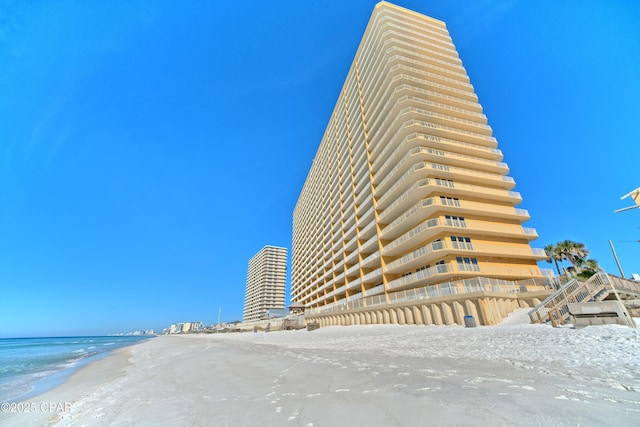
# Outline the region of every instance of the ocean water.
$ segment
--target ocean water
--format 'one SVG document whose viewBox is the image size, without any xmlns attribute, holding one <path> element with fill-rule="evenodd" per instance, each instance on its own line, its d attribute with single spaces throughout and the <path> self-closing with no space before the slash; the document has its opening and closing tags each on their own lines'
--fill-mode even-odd
<svg viewBox="0 0 640 427">
<path fill-rule="evenodd" d="M 0 402 L 11 402 L 23 400 L 48 390 L 64 382 L 69 375 L 83 365 L 106 355 L 113 350 L 133 344 L 149 338 L 148 336 L 96 336 L 88 337 L 35 338 L 0 339 Z"/>
</svg>

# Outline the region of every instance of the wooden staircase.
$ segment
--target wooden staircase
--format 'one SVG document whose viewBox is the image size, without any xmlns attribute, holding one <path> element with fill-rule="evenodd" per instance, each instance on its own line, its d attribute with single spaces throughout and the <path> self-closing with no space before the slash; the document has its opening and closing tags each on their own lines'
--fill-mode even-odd
<svg viewBox="0 0 640 427">
<path fill-rule="evenodd" d="M 640 298 L 640 283 L 633 281 L 609 275 L 605 273 L 598 273 L 584 282 L 572 279 L 528 313 L 532 323 L 543 323 L 549 321 L 556 327 L 566 322 L 570 318 L 570 314 L 567 303 L 581 303 L 597 301 L 602 301 L 611 294 L 618 293 L 621 297 L 628 298 Z"/>
</svg>

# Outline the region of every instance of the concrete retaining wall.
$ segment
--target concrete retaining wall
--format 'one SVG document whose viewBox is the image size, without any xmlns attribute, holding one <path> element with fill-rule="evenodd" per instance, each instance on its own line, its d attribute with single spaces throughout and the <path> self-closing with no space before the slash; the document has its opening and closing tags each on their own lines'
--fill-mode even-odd
<svg viewBox="0 0 640 427">
<path fill-rule="evenodd" d="M 330 313 L 314 314 L 305 316 L 307 322 L 317 322 L 322 326 L 339 325 L 376 324 L 456 325 L 464 325 L 464 316 L 473 316 L 478 325 L 497 325 L 512 312 L 520 308 L 534 307 L 551 294 L 552 290 L 514 294 L 490 292 L 482 292 L 406 302 L 399 304 L 388 304 Z"/>
</svg>

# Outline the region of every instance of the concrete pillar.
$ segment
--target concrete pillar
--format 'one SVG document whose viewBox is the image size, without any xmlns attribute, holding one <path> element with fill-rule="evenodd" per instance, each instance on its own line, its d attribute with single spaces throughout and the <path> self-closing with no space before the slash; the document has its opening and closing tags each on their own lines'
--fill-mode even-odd
<svg viewBox="0 0 640 427">
<path fill-rule="evenodd" d="M 364 315 L 364 323 L 367 324 L 371 324 L 373 323 L 371 317 L 371 313 L 369 312 L 365 312 Z"/>
<path fill-rule="evenodd" d="M 496 301 L 499 317 L 500 315 L 500 320 L 506 318 L 509 312 L 507 308 L 507 304 L 503 298 L 498 298 Z"/>
<path fill-rule="evenodd" d="M 446 325 L 452 325 L 456 322 L 454 322 L 453 314 L 451 308 L 448 303 L 442 302 L 441 305 L 443 321 Z"/>
<path fill-rule="evenodd" d="M 391 324 L 390 313 L 389 315 L 389 310 L 385 309 L 383 311 L 383 324 Z"/>
<path fill-rule="evenodd" d="M 413 314 L 412 308 L 410 307 L 405 307 L 404 310 L 405 317 L 406 323 L 407 324 L 413 325 L 416 324 L 415 321 Z"/>
<path fill-rule="evenodd" d="M 453 313 L 455 321 L 458 325 L 464 325 L 464 319 L 465 313 L 463 305 L 458 301 L 453 301 L 452 303 Z"/>
<path fill-rule="evenodd" d="M 430 310 L 429 310 L 428 306 L 424 305 L 420 305 L 420 310 L 422 314 L 423 319 L 423 323 L 426 325 L 433 325 L 433 321 Z"/>
<path fill-rule="evenodd" d="M 473 316 L 478 324 L 482 324 L 480 319 L 478 313 L 476 302 L 477 301 L 471 300 L 466 300 L 464 301 L 465 307 L 465 314 Z"/>
<path fill-rule="evenodd" d="M 500 304 L 498 303 L 498 299 L 494 298 L 490 299 L 490 306 L 492 307 L 492 311 L 491 312 L 493 316 L 494 324 L 499 324 L 504 317 L 502 316 L 500 308 Z"/>
<path fill-rule="evenodd" d="M 417 325 L 424 325 L 424 322 L 420 308 L 421 307 L 416 306 L 412 307 L 414 322 Z"/>
<path fill-rule="evenodd" d="M 397 319 L 398 323 L 402 325 L 406 324 L 405 314 L 404 313 L 404 309 L 402 308 L 398 308 L 393 311 L 395 311 L 397 315 Z"/>
<path fill-rule="evenodd" d="M 488 298 L 479 298 L 478 301 L 478 311 L 480 320 L 482 325 L 495 325 L 495 324 L 489 314 L 490 312 L 490 308 L 488 304 Z"/>
<path fill-rule="evenodd" d="M 443 321 L 441 312 L 440 307 L 436 304 L 430 304 L 429 307 L 431 311 L 433 322 L 433 324 L 438 325 L 442 325 Z"/>
<path fill-rule="evenodd" d="M 376 311 L 375 312 L 376 324 L 384 324 L 384 317 L 382 311 L 378 310 Z"/>
<path fill-rule="evenodd" d="M 390 320 L 390 324 L 398 324 L 398 321 L 396 312 L 394 309 L 390 309 L 389 312 Z"/>
</svg>

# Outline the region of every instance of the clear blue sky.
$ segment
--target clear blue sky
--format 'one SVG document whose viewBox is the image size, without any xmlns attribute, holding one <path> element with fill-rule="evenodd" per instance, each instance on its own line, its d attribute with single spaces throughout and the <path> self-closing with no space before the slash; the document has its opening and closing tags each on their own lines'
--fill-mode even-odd
<svg viewBox="0 0 640 427">
<path fill-rule="evenodd" d="M 0 336 L 98 334 L 161 327 L 180 321 L 216 322 L 219 308 L 225 321 L 241 319 L 248 260 L 266 244 L 291 247 L 292 210 L 376 1 L 64 1 L 0 1 Z M 606 270 L 618 273 L 607 240 L 613 240 L 626 274 L 640 273 L 640 243 L 626 242 L 640 239 L 640 209 L 614 214 L 614 210 L 631 204 L 618 198 L 640 185 L 640 2 L 628 0 L 575 1 L 435 0 L 400 0 L 396 3 L 446 22 L 520 191 L 532 218 L 526 225 L 539 230 L 535 248 L 566 239 L 582 241 Z"/>
</svg>

